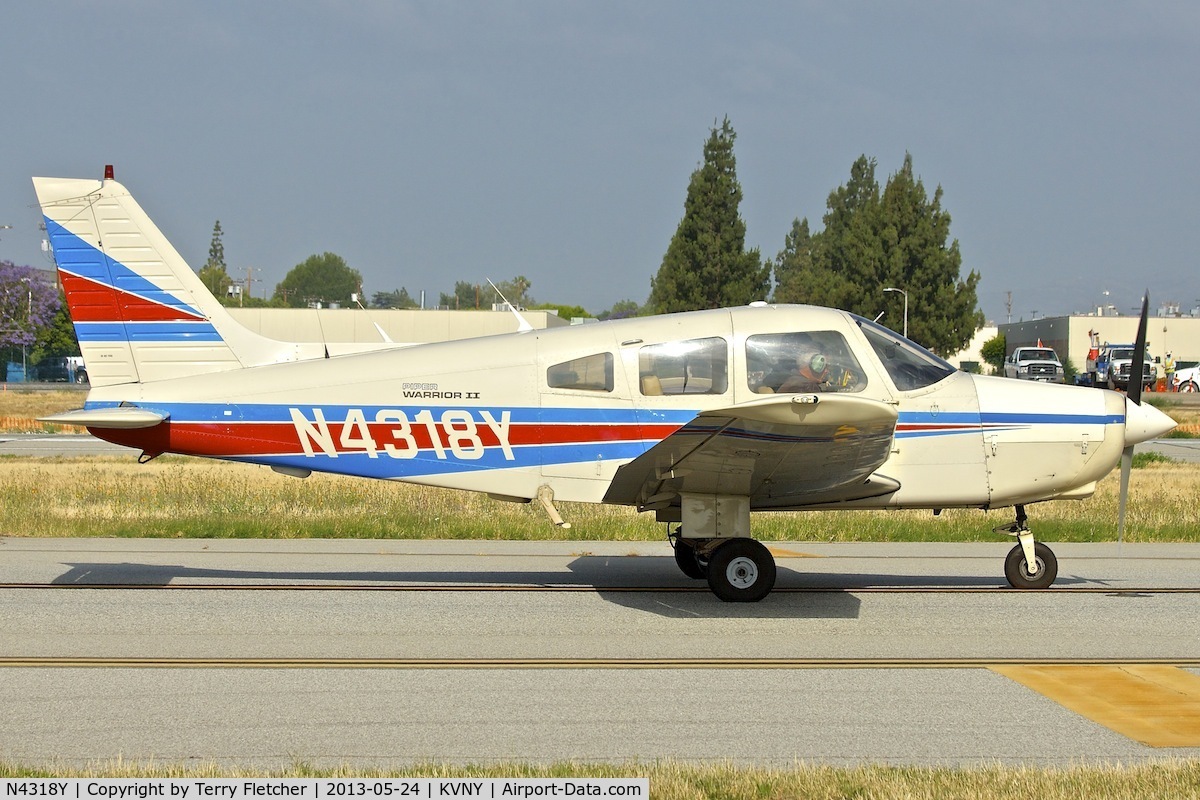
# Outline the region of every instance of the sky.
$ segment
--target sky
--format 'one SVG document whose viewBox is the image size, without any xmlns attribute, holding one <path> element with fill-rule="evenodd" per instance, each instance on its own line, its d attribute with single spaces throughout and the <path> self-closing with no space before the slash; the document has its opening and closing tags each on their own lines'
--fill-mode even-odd
<svg viewBox="0 0 1200 800">
<path fill-rule="evenodd" d="M 455 283 L 528 277 L 534 299 L 601 311 L 624 299 L 643 302 L 682 214 L 687 184 L 713 126 L 727 116 L 732 124 L 748 245 L 773 258 L 797 217 L 819 230 L 829 194 L 847 181 L 856 157 L 874 158 L 882 185 L 908 153 L 930 196 L 939 185 L 966 271 L 980 272 L 979 305 L 991 321 L 1015 320 L 1083 311 L 1105 302 L 1132 314 L 1145 288 L 1157 304 L 1200 305 L 1195 241 L 1200 200 L 1200 4 L 1181 2 L 886 2 L 529 1 L 179 2 L 164 0 L 7 4 L 0 27 L 5 73 L 0 78 L 0 227 L 0 259 L 47 267 L 31 176 L 100 178 L 107 163 L 194 269 L 205 262 L 215 220 L 221 222 L 228 271 L 261 297 L 310 254 L 333 251 L 363 274 L 365 294 L 402 288 L 432 304 Z"/>
</svg>

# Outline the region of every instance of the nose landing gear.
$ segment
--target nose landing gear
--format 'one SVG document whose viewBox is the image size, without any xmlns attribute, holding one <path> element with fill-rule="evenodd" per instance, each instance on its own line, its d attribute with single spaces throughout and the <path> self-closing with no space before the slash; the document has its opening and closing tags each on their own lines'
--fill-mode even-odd
<svg viewBox="0 0 1200 800">
<path fill-rule="evenodd" d="M 1014 536 L 1018 539 L 1018 543 L 1008 554 L 1005 560 L 1005 575 L 1011 587 L 1021 589 L 1044 589 L 1049 587 L 1057 576 L 1057 560 L 1052 550 L 1045 544 L 1036 542 L 1027 524 L 1027 516 L 1023 505 L 1017 505 L 1015 523 L 995 528 L 996 532 L 1001 532 Z"/>
</svg>

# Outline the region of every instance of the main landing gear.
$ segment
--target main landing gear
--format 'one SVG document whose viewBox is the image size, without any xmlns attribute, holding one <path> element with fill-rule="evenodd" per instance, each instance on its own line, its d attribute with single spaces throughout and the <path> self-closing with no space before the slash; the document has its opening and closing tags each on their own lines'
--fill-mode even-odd
<svg viewBox="0 0 1200 800">
<path fill-rule="evenodd" d="M 711 591 L 720 599 L 727 602 L 757 602 L 768 595 L 775 584 L 777 572 L 774 558 L 767 548 L 756 540 L 742 537 L 723 539 L 699 539 L 683 538 L 677 529 L 668 535 L 673 545 L 676 563 L 687 577 L 695 579 L 707 579 Z"/>
<path fill-rule="evenodd" d="M 1027 516 L 1023 505 L 1016 505 L 1016 520 L 1008 525 L 997 527 L 995 532 L 1003 532 L 1018 538 L 1018 543 L 1008 554 L 1005 560 L 1005 576 L 1012 587 L 1020 589 L 1044 589 L 1050 587 L 1057 575 L 1057 559 L 1051 549 L 1043 543 L 1036 542 L 1027 524 Z"/>
</svg>

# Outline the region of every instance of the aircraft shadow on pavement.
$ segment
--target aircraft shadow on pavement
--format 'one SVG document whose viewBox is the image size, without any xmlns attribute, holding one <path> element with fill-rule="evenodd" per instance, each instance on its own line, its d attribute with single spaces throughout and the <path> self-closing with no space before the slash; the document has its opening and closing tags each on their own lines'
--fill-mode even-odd
<svg viewBox="0 0 1200 800">
<path fill-rule="evenodd" d="M 670 617 L 759 617 L 855 618 L 862 602 L 852 593 L 857 589 L 993 589 L 1005 586 L 1001 576 L 926 575 L 802 572 L 779 566 L 775 592 L 758 604 L 726 604 L 709 593 L 706 582 L 682 577 L 670 556 L 583 556 L 570 560 L 566 570 L 480 570 L 428 569 L 400 570 L 316 570 L 228 569 L 167 564 L 111 563 L 72 563 L 52 584 L 88 586 L 160 586 L 193 584 L 307 586 L 328 584 L 332 588 L 348 584 L 372 588 L 427 586 L 448 587 L 582 587 L 595 589 L 604 600 L 620 606 Z M 1057 584 L 1093 582 L 1062 575 Z"/>
</svg>

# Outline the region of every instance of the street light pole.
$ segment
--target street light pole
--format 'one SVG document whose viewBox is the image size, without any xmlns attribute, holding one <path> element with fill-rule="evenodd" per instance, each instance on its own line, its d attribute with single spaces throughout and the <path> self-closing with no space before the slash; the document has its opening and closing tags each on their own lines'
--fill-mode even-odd
<svg viewBox="0 0 1200 800">
<path fill-rule="evenodd" d="M 903 326 L 903 334 L 907 339 L 908 335 L 908 294 L 905 290 L 893 287 L 888 287 L 883 290 L 885 292 L 893 292 L 902 294 L 904 299 Z"/>
</svg>

